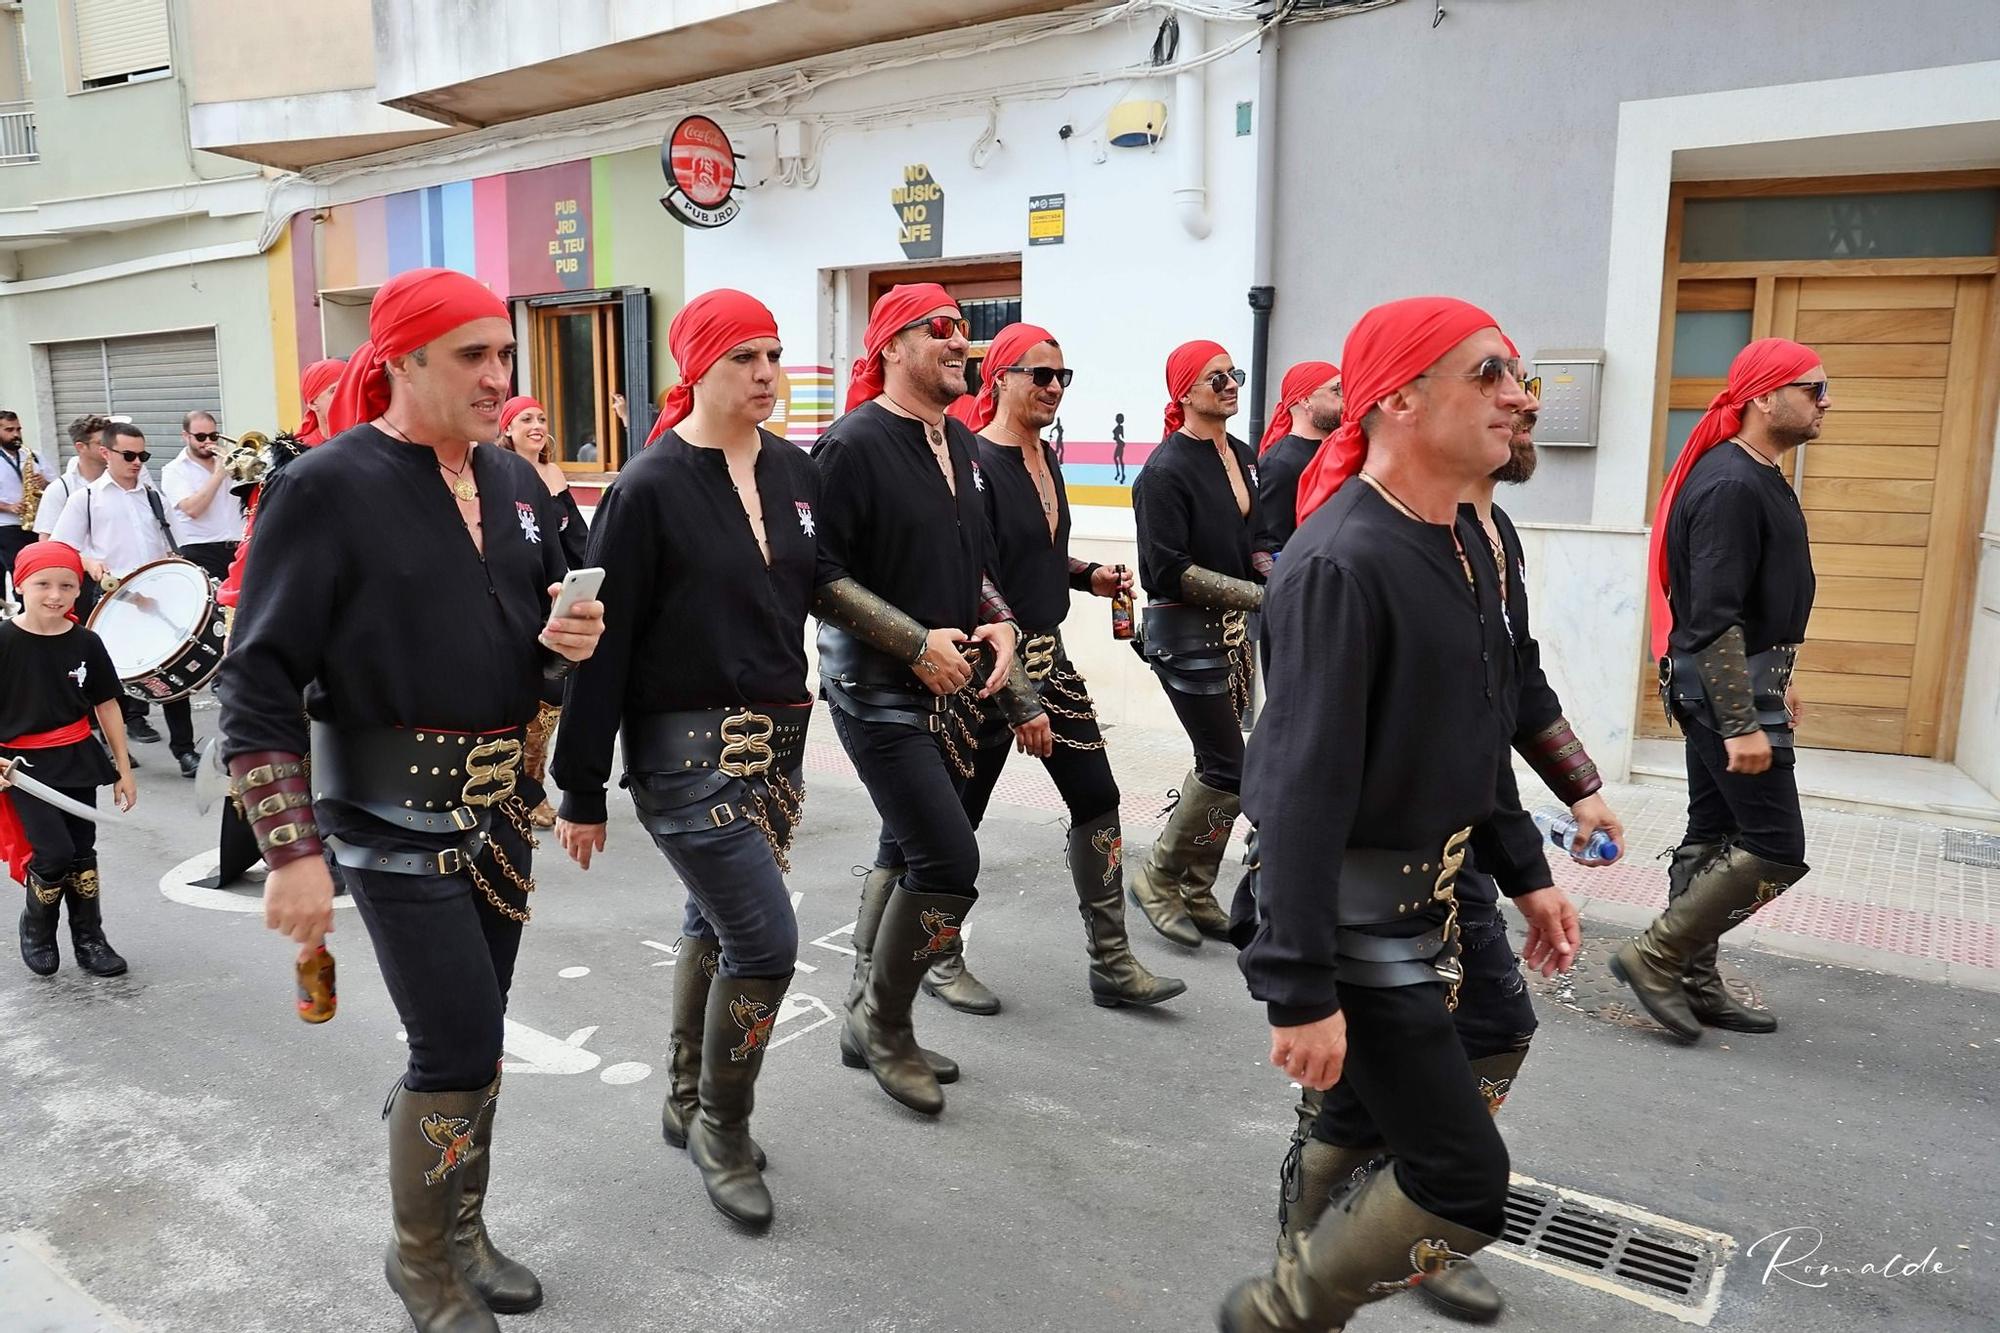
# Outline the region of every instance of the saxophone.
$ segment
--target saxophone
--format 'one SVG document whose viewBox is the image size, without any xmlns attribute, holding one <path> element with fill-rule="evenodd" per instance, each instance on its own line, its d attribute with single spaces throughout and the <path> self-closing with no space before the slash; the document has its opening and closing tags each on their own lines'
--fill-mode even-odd
<svg viewBox="0 0 2000 1333">
<path fill-rule="evenodd" d="M 32 532 L 40 501 L 46 486 L 32 446 L 23 439 L 21 450 L 21 472 L 22 496 L 19 505 L 19 523 L 23 532 Z"/>
</svg>

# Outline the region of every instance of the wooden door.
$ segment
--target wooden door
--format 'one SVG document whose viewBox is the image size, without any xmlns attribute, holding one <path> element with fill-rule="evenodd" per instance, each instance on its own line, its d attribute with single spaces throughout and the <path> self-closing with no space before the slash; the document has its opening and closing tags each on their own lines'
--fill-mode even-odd
<svg viewBox="0 0 2000 1333">
<path fill-rule="evenodd" d="M 1752 276 L 1746 265 L 1705 265 L 1732 270 L 1728 278 L 1678 281 L 1676 311 L 1748 310 L 1751 336 L 1788 336 L 1819 350 L 1831 383 L 1831 402 L 1820 437 L 1794 452 L 1790 471 L 1807 517 L 1818 589 L 1797 678 L 1805 712 L 1799 742 L 1830 749 L 1947 757 L 1972 577 L 1973 506 L 1984 456 L 1974 436 L 1992 276 L 1962 274 L 1786 276 L 1819 266 L 1774 264 L 1775 272 Z M 1718 379 L 1672 379 L 1666 396 L 1668 409 L 1698 410 L 1723 386 Z M 1669 736 L 1648 665 L 1641 691 L 1640 735 Z"/>
</svg>

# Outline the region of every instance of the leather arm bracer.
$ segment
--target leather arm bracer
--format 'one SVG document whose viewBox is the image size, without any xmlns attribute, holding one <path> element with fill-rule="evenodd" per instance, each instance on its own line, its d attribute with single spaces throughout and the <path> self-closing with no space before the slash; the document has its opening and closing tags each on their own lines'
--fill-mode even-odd
<svg viewBox="0 0 2000 1333">
<path fill-rule="evenodd" d="M 1558 717 L 1554 722 L 1535 734 L 1518 747 L 1520 753 L 1549 789 L 1566 805 L 1571 805 L 1599 791 L 1603 784 L 1597 767 L 1565 718 Z"/>
<path fill-rule="evenodd" d="M 1732 626 L 1694 656 L 1717 732 L 1724 737 L 1747 735 L 1760 730 L 1748 666 L 1745 634 L 1742 626 Z"/>
<path fill-rule="evenodd" d="M 1231 577 L 1197 565 L 1189 565 L 1181 576 L 1180 587 L 1182 598 L 1192 605 L 1225 610 L 1254 611 L 1260 609 L 1263 596 L 1263 588 L 1252 581 Z"/>
<path fill-rule="evenodd" d="M 229 760 L 231 797 L 237 802 L 242 817 L 251 828 L 264 861 L 273 869 L 296 860 L 322 855 L 322 843 L 314 816 L 307 763 L 299 754 L 268 751 L 239 755 Z"/>
<path fill-rule="evenodd" d="M 852 634 L 901 663 L 914 665 L 924 652 L 928 632 L 916 620 L 851 578 L 844 578 L 819 586 L 812 607 L 812 614 Z"/>
</svg>

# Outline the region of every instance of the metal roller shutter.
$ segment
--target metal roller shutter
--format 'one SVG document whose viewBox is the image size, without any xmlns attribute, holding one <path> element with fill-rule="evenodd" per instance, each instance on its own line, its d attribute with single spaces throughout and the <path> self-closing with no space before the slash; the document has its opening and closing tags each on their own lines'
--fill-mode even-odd
<svg viewBox="0 0 2000 1333">
<path fill-rule="evenodd" d="M 94 413 L 128 417 L 147 435 L 153 473 L 180 451 L 180 423 L 185 412 L 195 409 L 219 414 L 219 373 L 214 330 L 204 329 L 121 338 L 49 344 L 48 348 L 56 426 L 67 442 L 66 427 L 74 417 Z"/>
<path fill-rule="evenodd" d="M 79 76 L 85 84 L 170 66 L 170 46 L 166 0 L 72 0 Z"/>
</svg>

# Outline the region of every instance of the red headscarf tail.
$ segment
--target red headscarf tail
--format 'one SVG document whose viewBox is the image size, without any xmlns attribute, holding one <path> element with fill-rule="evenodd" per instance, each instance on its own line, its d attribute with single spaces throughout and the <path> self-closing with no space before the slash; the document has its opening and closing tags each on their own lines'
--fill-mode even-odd
<svg viewBox="0 0 2000 1333">
<path fill-rule="evenodd" d="M 898 331 L 941 306 L 957 309 L 957 302 L 940 284 L 932 283 L 894 285 L 874 304 L 864 335 L 862 356 L 853 365 L 845 409 L 850 411 L 880 395 L 884 384 L 881 353 Z"/>
<path fill-rule="evenodd" d="M 1269 422 L 1259 445 L 1260 456 L 1290 431 L 1292 409 L 1305 401 L 1324 384 L 1340 376 L 1340 368 L 1331 362 L 1305 361 L 1293 365 L 1282 378 L 1279 398 L 1272 410 Z"/>
<path fill-rule="evenodd" d="M 1667 527 L 1673 501 L 1701 455 L 1740 432 L 1744 406 L 1751 400 L 1794 381 L 1821 362 L 1821 356 L 1811 348 L 1783 338 L 1766 338 L 1749 343 L 1732 361 L 1724 389 L 1715 396 L 1693 430 L 1662 487 L 1649 539 L 1650 601 L 1653 656 L 1666 656 L 1673 620 L 1668 598 Z"/>
<path fill-rule="evenodd" d="M 1185 419 L 1180 399 L 1189 392 L 1203 366 L 1216 357 L 1228 355 L 1226 349 L 1216 342 L 1205 340 L 1193 340 L 1182 344 L 1170 353 L 1166 363 L 1165 379 L 1169 397 L 1164 413 L 1162 438 L 1179 430 Z"/>
<path fill-rule="evenodd" d="M 1455 345 L 1484 328 L 1498 328 L 1498 322 L 1484 310 L 1452 297 L 1418 297 L 1386 303 L 1366 312 L 1347 336 L 1341 360 L 1345 409 L 1343 426 L 1325 440 L 1300 477 L 1296 513 L 1301 523 L 1358 471 L 1367 453 L 1360 423 L 1383 397 L 1410 383 Z"/>
<path fill-rule="evenodd" d="M 973 425 L 978 399 L 971 394 L 959 396 L 946 410 L 946 415 L 959 421 L 975 432 L 981 428 Z"/>
<path fill-rule="evenodd" d="M 331 435 L 380 416 L 390 403 L 390 382 L 384 363 L 390 358 L 407 354 L 466 324 L 482 318 L 511 318 L 505 302 L 472 276 L 451 269 L 429 268 L 406 271 L 390 279 L 378 290 L 371 304 L 368 341 L 355 351 L 343 373 L 325 425 Z"/>
<path fill-rule="evenodd" d="M 971 400 L 972 405 L 961 419 L 975 434 L 990 423 L 997 411 L 997 379 L 1002 370 L 1018 364 L 1028 351 L 1044 342 L 1055 343 L 1054 336 L 1042 327 L 1015 322 L 1003 328 L 990 343 L 982 362 L 983 382 L 978 395 Z"/>
<path fill-rule="evenodd" d="M 680 380 L 669 392 L 645 444 L 651 445 L 692 411 L 694 386 L 719 359 L 737 345 L 758 337 L 778 337 L 775 317 L 759 300 L 735 289 L 717 289 L 692 298 L 670 323 L 668 338 L 670 351 L 680 371 Z"/>
<path fill-rule="evenodd" d="M 339 358 L 327 358 L 315 362 L 305 368 L 301 378 L 301 397 L 306 409 L 297 433 L 303 443 L 314 446 L 328 438 L 325 426 L 311 407 L 313 400 L 338 383 L 348 362 Z"/>
</svg>

